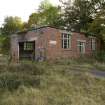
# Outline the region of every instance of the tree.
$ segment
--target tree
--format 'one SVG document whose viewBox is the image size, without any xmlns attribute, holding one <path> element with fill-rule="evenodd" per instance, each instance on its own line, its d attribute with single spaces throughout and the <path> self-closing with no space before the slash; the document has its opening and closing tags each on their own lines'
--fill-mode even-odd
<svg viewBox="0 0 105 105">
<path fill-rule="evenodd" d="M 29 21 L 28 22 L 30 27 L 34 25 L 34 26 L 37 25 L 46 25 L 59 26 L 60 22 L 59 24 L 60 16 L 60 8 L 52 5 L 48 0 L 44 0 L 46 1 L 43 1 L 39 7 L 38 11 L 34 13 L 31 14 L 29 18 Z"/>
<path fill-rule="evenodd" d="M 31 27 L 37 25 L 41 25 L 42 23 L 42 16 L 41 15 L 43 14 L 39 13 L 32 13 L 29 17 L 28 23 L 30 28 Z"/>
<path fill-rule="evenodd" d="M 97 13 L 104 7 L 105 1 L 105 0 L 74 0 L 74 1 L 71 5 L 70 2 L 69 4 L 70 0 L 67 1 L 69 2 L 64 3 L 63 0 L 61 0 L 65 6 L 64 11 L 65 11 L 64 13 L 64 17 L 65 25 L 69 30 L 72 29 L 78 31 L 87 31 L 89 26 L 88 24 L 92 23 L 92 22 L 94 19 Z"/>
<path fill-rule="evenodd" d="M 94 34 L 95 36 L 101 40 L 101 46 L 102 44 L 101 48 L 102 46 L 102 50 L 105 49 L 105 9 L 104 8 L 102 9 L 98 12 L 94 18 L 94 21 L 93 19 L 92 23 L 89 24 L 88 32 L 90 32 Z"/>
<path fill-rule="evenodd" d="M 85 0 L 75 0 L 72 5 L 70 5 L 64 4 L 66 5 L 64 9 L 65 13 L 64 11 L 64 17 L 65 25 L 69 30 L 73 29 L 71 30 L 82 31 L 80 30 L 84 31 L 87 30 L 87 24 L 91 22 L 92 20 L 92 18 L 90 14 L 91 14 L 91 6 L 89 5 L 91 5 L 89 1 Z"/>
<path fill-rule="evenodd" d="M 22 29 L 22 30 L 26 30 L 29 29 L 29 25 L 28 22 L 23 22 Z"/>
<path fill-rule="evenodd" d="M 10 35 L 18 31 L 22 31 L 20 30 L 24 29 L 23 24 L 21 20 L 22 19 L 18 17 L 14 17 L 10 16 L 11 17 L 6 17 L 4 21 L 4 23 L 1 29 L 1 34 L 0 39 L 1 37 L 0 44 L 0 52 L 4 54 L 9 54 L 10 48 L 10 39 L 9 35 Z"/>
<path fill-rule="evenodd" d="M 2 36 L 4 35 L 0 36 L 0 53 L 2 54 L 6 54 L 6 55 L 10 54 L 10 37 L 8 36 Z"/>
<path fill-rule="evenodd" d="M 81 32 L 81 31 L 84 32 L 88 33 L 88 35 L 90 34 L 95 36 L 100 39 L 102 44 L 100 45 L 103 45 L 102 49 L 105 49 L 105 0 L 73 0 L 75 1 L 71 4 L 70 5 L 70 0 L 66 1 L 68 2 L 63 2 L 66 0 L 60 0 L 64 6 L 62 7 L 66 7 L 62 9 L 64 9 L 64 24 L 65 22 L 64 26 L 67 27 L 68 30 L 73 30 Z"/>
<path fill-rule="evenodd" d="M 39 11 L 42 12 L 45 10 L 50 8 L 51 6 L 52 8 L 52 4 L 48 1 L 50 0 L 43 0 L 39 6 Z"/>
<path fill-rule="evenodd" d="M 4 23 L 2 29 L 2 34 L 9 35 L 10 35 L 18 31 L 22 30 L 23 24 L 20 17 L 15 17 L 9 16 L 11 17 L 6 17 L 4 21 Z"/>
</svg>

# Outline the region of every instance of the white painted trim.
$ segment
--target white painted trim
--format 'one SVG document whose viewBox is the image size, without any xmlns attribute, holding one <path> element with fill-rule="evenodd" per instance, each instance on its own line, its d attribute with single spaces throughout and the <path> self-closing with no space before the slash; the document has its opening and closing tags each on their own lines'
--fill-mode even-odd
<svg viewBox="0 0 105 105">
<path fill-rule="evenodd" d="M 18 52 L 18 61 L 19 59 L 20 54 L 19 51 L 19 42 L 18 45 L 18 50 L 17 48 Z"/>
<path fill-rule="evenodd" d="M 64 38 L 64 35 L 63 34 L 65 34 L 65 33 L 62 33 L 63 36 L 62 41 L 63 41 L 63 46 L 62 46 L 64 48 L 64 40 L 67 40 L 67 50 L 68 48 L 71 48 L 71 41 L 72 39 L 71 39 L 71 35 L 70 35 L 66 33 L 66 34 L 69 35 L 69 37 L 67 36 L 67 38 Z"/>
<path fill-rule="evenodd" d="M 86 40 L 76 40 L 80 42 L 85 42 L 86 44 Z"/>
<path fill-rule="evenodd" d="M 39 38 L 37 37 L 33 37 L 35 38 L 30 38 L 26 40 L 28 41 L 35 41 Z"/>
<path fill-rule="evenodd" d="M 56 43 L 58 42 L 54 40 L 50 40 L 49 43 L 49 44 L 54 45 L 58 44 Z"/>
<path fill-rule="evenodd" d="M 93 51 L 97 50 L 96 49 L 96 39 L 92 38 L 91 39 L 91 43 L 92 45 L 91 46 Z"/>
<path fill-rule="evenodd" d="M 86 43 L 82 41 L 78 41 L 78 42 L 82 42 L 83 44 L 82 45 L 78 45 L 78 44 L 77 42 L 77 47 L 81 47 L 80 46 L 84 49 L 82 50 L 84 51 L 79 53 L 84 54 L 86 53 Z"/>
</svg>

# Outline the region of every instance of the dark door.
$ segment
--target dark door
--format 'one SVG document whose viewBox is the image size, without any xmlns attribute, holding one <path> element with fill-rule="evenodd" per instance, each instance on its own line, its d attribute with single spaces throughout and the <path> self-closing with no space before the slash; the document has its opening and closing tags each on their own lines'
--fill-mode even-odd
<svg viewBox="0 0 105 105">
<path fill-rule="evenodd" d="M 28 41 L 24 42 L 19 42 L 19 58 L 21 59 L 25 59 L 34 60 L 35 58 L 35 41 Z"/>
</svg>

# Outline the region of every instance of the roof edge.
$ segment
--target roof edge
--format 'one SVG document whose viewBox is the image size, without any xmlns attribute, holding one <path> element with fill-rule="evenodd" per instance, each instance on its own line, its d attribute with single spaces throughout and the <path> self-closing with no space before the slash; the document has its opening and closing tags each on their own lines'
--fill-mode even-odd
<svg viewBox="0 0 105 105">
<path fill-rule="evenodd" d="M 94 36 L 96 34 L 84 32 L 74 31 L 69 30 L 62 28 L 57 27 L 48 25 L 46 25 L 44 26 L 36 27 L 35 29 L 35 27 L 25 30 L 14 33 L 17 34 L 28 33 L 26 32 L 36 30 L 49 27 L 51 28 L 54 28 L 59 30 L 72 32 L 83 34 L 85 34 L 87 36 Z"/>
</svg>

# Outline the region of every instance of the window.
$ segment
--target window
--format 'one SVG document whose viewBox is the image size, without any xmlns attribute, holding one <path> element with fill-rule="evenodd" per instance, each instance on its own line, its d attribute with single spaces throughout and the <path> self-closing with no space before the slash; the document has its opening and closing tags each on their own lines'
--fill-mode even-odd
<svg viewBox="0 0 105 105">
<path fill-rule="evenodd" d="M 24 45 L 24 50 L 33 50 L 33 43 L 29 42 L 25 42 Z"/>
<path fill-rule="evenodd" d="M 96 50 L 96 40 L 95 39 L 91 39 L 91 48 L 93 51 Z"/>
<path fill-rule="evenodd" d="M 62 48 L 66 49 L 69 48 L 70 48 L 71 37 L 70 34 L 62 33 Z"/>
<path fill-rule="evenodd" d="M 77 45 L 80 53 L 84 54 L 85 52 L 85 42 L 78 41 L 78 45 Z"/>
</svg>

